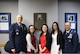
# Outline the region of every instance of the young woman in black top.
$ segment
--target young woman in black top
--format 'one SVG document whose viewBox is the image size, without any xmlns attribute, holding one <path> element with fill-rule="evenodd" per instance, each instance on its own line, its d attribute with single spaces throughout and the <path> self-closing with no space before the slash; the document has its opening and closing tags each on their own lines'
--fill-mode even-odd
<svg viewBox="0 0 80 54">
<path fill-rule="evenodd" d="M 50 42 L 49 46 L 51 46 L 51 54 L 60 54 L 60 50 L 62 49 L 62 33 L 59 28 L 59 26 L 57 22 L 54 22 L 52 25 L 52 31 L 49 38 L 49 44 Z"/>
</svg>

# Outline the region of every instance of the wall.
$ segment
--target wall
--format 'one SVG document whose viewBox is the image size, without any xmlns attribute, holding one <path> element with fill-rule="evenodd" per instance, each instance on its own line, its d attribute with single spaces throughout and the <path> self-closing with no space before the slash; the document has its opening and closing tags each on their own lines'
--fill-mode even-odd
<svg viewBox="0 0 80 54">
<path fill-rule="evenodd" d="M 60 0 L 58 6 L 59 8 L 58 9 L 59 13 L 58 11 L 58 18 L 59 16 L 58 20 L 60 27 L 61 30 L 64 31 L 64 27 L 65 17 L 65 13 L 77 13 L 77 18 L 78 22 L 77 23 L 77 27 L 79 38 L 80 40 L 80 28 L 79 30 L 80 26 L 80 21 L 79 23 L 80 17 L 80 1 L 76 0 L 78 1 L 73 1 L 69 0 L 71 1 L 67 0 L 67 1 Z"/>
<path fill-rule="evenodd" d="M 11 1 L 13 0 L 9 1 L 11 0 L 0 0 L 0 13 L 6 13 L 4 12 L 8 13 L 7 12 L 11 13 L 11 23 L 14 23 L 16 19 L 16 15 L 18 14 L 18 1 L 17 0 Z M 7 41 L 8 41 L 9 34 L 7 33 L 0 33 L 0 43 L 5 44 L 6 42 Z M 4 48 L 1 48 L 2 54 L 6 54 L 3 49 Z"/>
<path fill-rule="evenodd" d="M 16 18 L 15 20 L 17 14 L 19 13 L 22 14 L 24 19 L 23 20 L 23 24 L 24 22 L 27 26 L 27 28 L 30 24 L 34 24 L 33 13 L 39 13 L 37 12 L 42 13 L 47 13 L 47 24 L 49 25 L 49 29 L 50 28 L 53 22 L 54 21 L 58 21 L 58 4 L 57 0 L 56 1 L 52 0 L 54 1 L 50 0 L 18 0 L 20 1 L 13 0 L 15 1 L 7 0 L 8 1 L 4 0 L 0 0 L 0 10 L 1 14 L 3 12 L 10 12 L 11 14 L 11 23 L 12 23 L 16 22 Z M 0 33 L 0 43 L 6 43 L 7 40 L 8 42 L 8 35 L 9 37 L 8 33 Z M 1 48 L 2 54 L 6 54 L 8 53 L 4 52 L 4 48 L 2 46 Z M 36 33 L 37 38 L 39 38 L 40 31 Z"/>
<path fill-rule="evenodd" d="M 18 13 L 18 5 L 17 0 L 15 1 L 8 1 L 4 0 L 6 1 L 2 0 L 4 1 L 0 1 L 0 13 L 6 13 L 4 12 L 8 13 L 7 12 L 11 13 L 11 23 L 17 22 L 16 21 L 16 16 Z M 0 33 L 0 43 L 5 43 L 8 39 L 8 35 L 9 37 L 8 33 Z"/>
<path fill-rule="evenodd" d="M 43 13 L 41 12 L 47 13 L 47 23 L 50 29 L 51 29 L 51 24 L 52 26 L 53 21 L 55 21 L 59 22 L 60 28 L 63 32 L 64 30 L 64 23 L 65 17 L 64 13 L 78 13 L 78 29 L 78 33 L 80 33 L 80 28 L 79 30 L 80 25 L 79 24 L 80 24 L 79 19 L 80 21 L 80 15 L 79 17 L 80 13 L 80 9 L 79 4 L 80 6 L 80 1 L 76 0 L 78 1 L 75 1 L 71 0 L 73 1 L 69 0 L 65 1 L 66 0 L 58 0 L 60 1 L 56 0 L 17 0 L 19 1 L 15 0 L 13 1 L 9 0 L 5 1 L 7 0 L 0 0 L 0 12 L 11 12 L 11 23 L 17 22 L 16 21 L 16 16 L 18 13 L 22 14 L 24 19 L 23 20 L 23 24 L 24 22 L 27 26 L 27 28 L 30 24 L 34 24 L 33 12 L 34 13 L 39 13 L 37 12 Z M 0 33 L 0 43 L 5 43 L 8 39 L 8 35 L 9 37 L 8 33 Z M 6 51 L 5 53 L 3 47 L 1 47 L 2 54 L 7 54 Z M 36 34 L 37 38 L 39 38 L 40 31 L 39 30 Z M 79 35 L 80 37 L 80 34 Z"/>
<path fill-rule="evenodd" d="M 47 13 L 47 23 L 50 29 L 53 22 L 54 21 L 58 21 L 58 1 L 56 0 L 19 0 L 19 13 L 21 13 L 22 14 L 24 19 L 23 18 L 23 22 L 27 25 L 27 28 L 30 24 L 34 24 L 34 20 L 33 13 Z M 39 37 L 40 31 L 36 33 L 38 35 L 36 35 L 38 39 Z"/>
</svg>

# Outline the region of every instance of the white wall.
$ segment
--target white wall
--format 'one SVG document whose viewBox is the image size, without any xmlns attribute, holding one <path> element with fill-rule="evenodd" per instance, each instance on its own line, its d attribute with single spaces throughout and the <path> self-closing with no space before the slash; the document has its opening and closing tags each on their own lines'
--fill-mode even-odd
<svg viewBox="0 0 80 54">
<path fill-rule="evenodd" d="M 4 12 L 9 13 L 7 12 L 11 13 L 11 23 L 17 22 L 16 21 L 16 16 L 18 13 L 18 4 L 17 0 L 12 1 L 8 0 L 0 0 L 0 13 L 6 13 Z M 0 33 L 0 45 L 2 43 L 3 44 L 7 43 L 5 42 L 8 41 L 9 35 L 8 33 Z M 6 54 L 3 49 L 3 47 L 1 47 L 2 54 Z"/>
<path fill-rule="evenodd" d="M 30 24 L 34 24 L 34 20 L 33 13 L 47 13 L 47 23 L 48 25 L 50 29 L 53 22 L 54 21 L 58 21 L 58 1 L 56 0 L 57 1 L 53 0 L 19 0 L 19 14 L 20 12 L 23 16 L 23 21 L 27 26 L 27 28 Z M 39 38 L 39 33 L 41 32 L 37 32 L 37 36 L 36 34 L 37 38 Z"/>
<path fill-rule="evenodd" d="M 57 0 L 56 1 L 52 0 L 51 1 L 49 0 L 44 1 L 46 0 L 19 0 L 19 13 L 21 13 L 24 17 L 24 22 L 27 26 L 34 23 L 33 14 L 33 13 L 37 13 L 35 12 L 40 13 L 38 12 L 43 13 L 47 13 L 47 23 L 50 27 L 52 25 L 50 24 L 54 21 L 58 21 L 58 4 Z"/>
<path fill-rule="evenodd" d="M 16 16 L 18 13 L 18 5 L 17 0 L 15 1 L 8 1 L 4 0 L 6 1 L 2 0 L 4 1 L 0 1 L 0 13 L 6 13 L 4 12 L 9 13 L 7 12 L 11 13 L 11 23 L 17 22 L 16 21 Z M 8 39 L 9 36 L 8 33 L 0 33 L 0 43 L 5 43 Z"/>
<path fill-rule="evenodd" d="M 77 25 L 77 29 L 79 37 L 80 40 L 80 1 L 72 1 L 66 0 L 68 1 L 59 1 L 59 7 L 58 11 L 59 9 L 58 15 L 59 19 L 58 20 L 61 30 L 64 31 L 64 27 L 65 17 L 65 13 L 77 13 L 77 21 L 78 19 Z"/>
</svg>

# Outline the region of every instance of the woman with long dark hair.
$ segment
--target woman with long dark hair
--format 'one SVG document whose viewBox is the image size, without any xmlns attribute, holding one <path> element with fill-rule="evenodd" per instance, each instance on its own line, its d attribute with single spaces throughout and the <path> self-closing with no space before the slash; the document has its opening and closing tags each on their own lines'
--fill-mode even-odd
<svg viewBox="0 0 80 54">
<path fill-rule="evenodd" d="M 35 29 L 34 25 L 30 25 L 29 27 L 29 31 L 26 37 L 27 43 L 27 54 L 30 54 L 37 53 L 38 50 L 36 48 L 36 37 L 34 35 Z"/>
<path fill-rule="evenodd" d="M 50 43 L 51 41 L 51 54 L 60 54 L 60 50 L 62 49 L 62 33 L 59 28 L 59 26 L 57 22 L 54 22 L 52 25 L 52 30 L 50 38 L 51 37 L 50 41 L 51 39 Z"/>
<path fill-rule="evenodd" d="M 41 28 L 41 32 L 39 42 L 39 53 L 42 54 L 49 54 L 51 52 L 49 52 L 48 39 L 49 35 L 48 30 L 48 26 L 45 24 L 43 24 Z"/>
</svg>

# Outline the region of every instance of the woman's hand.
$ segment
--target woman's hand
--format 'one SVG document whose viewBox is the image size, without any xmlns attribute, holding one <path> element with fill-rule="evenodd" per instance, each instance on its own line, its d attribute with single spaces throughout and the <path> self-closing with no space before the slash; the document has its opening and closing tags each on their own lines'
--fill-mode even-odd
<svg viewBox="0 0 80 54">
<path fill-rule="evenodd" d="M 60 54 L 60 51 L 58 51 L 58 54 Z"/>
<path fill-rule="evenodd" d="M 39 54 L 43 54 L 43 53 L 39 51 Z"/>
<path fill-rule="evenodd" d="M 46 49 L 46 48 L 45 46 L 42 50 L 43 53 Z"/>
<path fill-rule="evenodd" d="M 41 50 L 39 51 L 43 53 L 44 52 L 43 49 L 39 49 Z"/>
<path fill-rule="evenodd" d="M 41 47 L 41 44 L 39 44 L 39 49 L 42 54 L 43 50 Z"/>
<path fill-rule="evenodd" d="M 38 49 L 36 49 L 35 52 L 36 54 L 38 51 Z"/>
</svg>

